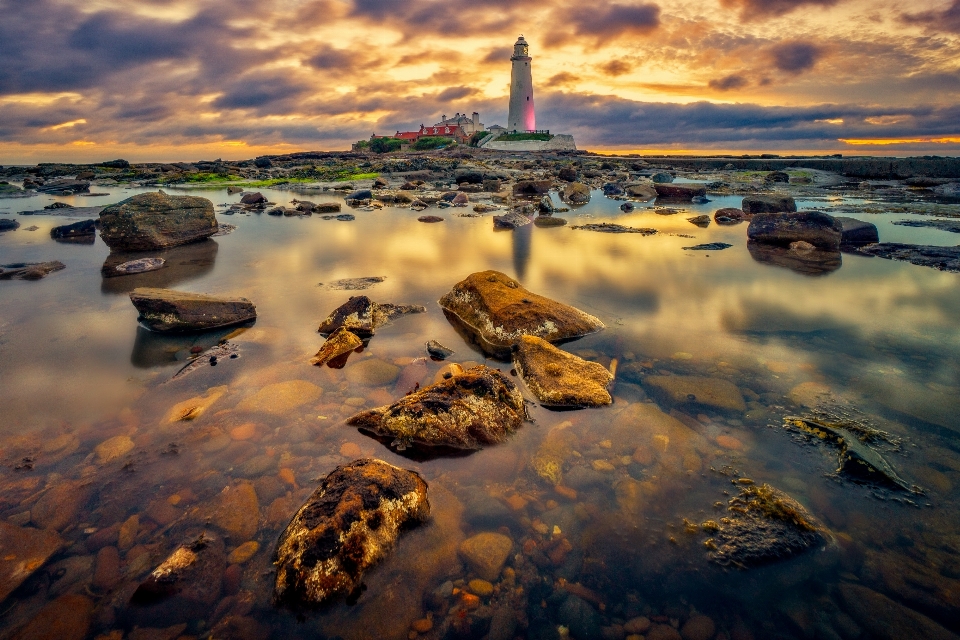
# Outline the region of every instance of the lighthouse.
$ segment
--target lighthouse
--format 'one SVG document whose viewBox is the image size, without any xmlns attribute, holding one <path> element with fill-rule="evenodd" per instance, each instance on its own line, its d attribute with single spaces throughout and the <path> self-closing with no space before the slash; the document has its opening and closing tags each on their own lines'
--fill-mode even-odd
<svg viewBox="0 0 960 640">
<path fill-rule="evenodd" d="M 532 59 L 529 55 L 529 45 L 521 34 L 514 46 L 514 52 L 512 57 L 511 88 L 509 106 L 508 131 L 513 132 L 531 131 L 536 129 L 531 63 Z"/>
</svg>

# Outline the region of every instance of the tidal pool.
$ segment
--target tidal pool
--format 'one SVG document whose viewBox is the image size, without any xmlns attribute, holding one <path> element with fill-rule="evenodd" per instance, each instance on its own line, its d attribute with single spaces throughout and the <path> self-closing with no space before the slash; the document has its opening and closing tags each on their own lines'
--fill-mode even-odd
<svg viewBox="0 0 960 640">
<path fill-rule="evenodd" d="M 854 254 L 813 270 L 747 251 L 746 225 L 695 227 L 686 218 L 740 204 L 741 197 L 721 196 L 668 216 L 641 202 L 630 214 L 595 190 L 591 203 L 560 214 L 569 226 L 494 231 L 491 216 L 458 217 L 471 209 L 432 209 L 444 222 L 424 225 L 410 209 L 353 210 L 354 222 L 248 213 L 216 216 L 237 229 L 228 235 L 158 253 L 168 266 L 150 273 L 103 279 L 106 245 L 55 243 L 49 229 L 74 220 L 67 215 L 17 216 L 21 229 L 0 234 L 0 264 L 61 260 L 67 268 L 36 282 L 0 281 L 0 518 L 11 526 L 57 531 L 57 550 L 42 567 L 2 568 L 31 574 L 2 601 L 3 637 L 26 624 L 33 637 L 565 638 L 674 638 L 785 638 L 941 637 L 960 630 L 960 517 L 956 502 L 960 468 L 960 275 Z M 612 406 L 578 411 L 548 411 L 525 389 L 531 419 L 508 442 L 468 455 L 427 459 L 395 450 L 343 423 L 356 412 L 396 401 L 416 383 L 425 386 L 449 363 L 484 363 L 509 373 L 512 364 L 486 358 L 448 322 L 436 301 L 467 275 L 492 268 L 514 277 L 529 290 L 582 309 L 604 321 L 607 329 L 561 347 L 616 371 Z M 360 599 L 302 613 L 274 607 L 272 554 L 279 534 L 305 499 L 336 465 L 369 456 L 419 472 L 429 484 L 432 520 L 402 535 L 393 552 L 366 576 Z M 750 482 L 774 486 L 801 503 L 827 529 L 827 544 L 788 559 L 745 570 L 709 562 L 710 528 L 699 525 L 726 517 L 728 501 Z M 158 336 L 141 327 L 127 294 L 138 285 L 247 297 L 257 305 L 258 319 L 249 328 L 186 336 Z M 128 603 L 138 584 L 177 547 L 205 530 L 224 539 L 228 560 L 206 579 L 218 586 L 200 609 L 174 608 L 158 616 Z M 328 286 L 341 278 L 386 277 L 361 292 L 377 302 L 424 305 L 427 313 L 403 316 L 382 329 L 340 369 L 310 365 L 323 341 L 318 323 L 355 292 Z M 920 494 L 838 476 L 838 450 L 829 443 L 785 426 L 784 418 L 818 409 L 886 433 L 873 446 Z M 646 378 L 679 375 L 722 379 L 735 385 L 742 411 L 656 393 Z M 511 545 L 504 569 L 484 580 L 458 552 L 463 541 L 485 531 L 508 537 Z M 955 233 L 891 225 L 904 214 L 855 215 L 878 226 L 882 241 L 956 245 Z M 96 188 L 111 196 L 0 200 L 0 215 L 39 209 L 56 199 L 80 206 L 108 204 L 149 189 Z M 193 356 L 227 336 L 239 354 L 174 378 Z M 656 228 L 659 235 L 594 233 L 569 227 L 597 221 Z M 646 449 L 623 439 L 640 414 L 658 430 Z M 264 189 L 269 200 L 343 201 L 331 192 L 299 193 Z M 454 350 L 447 362 L 420 360 L 430 339 Z M 242 196 L 213 191 L 164 189 L 232 204 Z M 800 207 L 847 207 L 858 202 L 838 196 L 825 201 L 799 201 Z M 682 247 L 715 242 L 733 245 L 723 251 L 688 251 Z M 191 420 L 176 419 L 199 405 Z M 20 552 L 14 539 L 4 555 Z"/>
</svg>

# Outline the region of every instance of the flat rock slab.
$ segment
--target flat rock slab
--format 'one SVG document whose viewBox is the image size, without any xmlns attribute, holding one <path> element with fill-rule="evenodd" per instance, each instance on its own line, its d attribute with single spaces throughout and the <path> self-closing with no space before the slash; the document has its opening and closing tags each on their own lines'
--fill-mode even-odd
<svg viewBox="0 0 960 640">
<path fill-rule="evenodd" d="M 571 229 L 577 229 L 605 233 L 634 233 L 646 236 L 654 235 L 658 233 L 657 229 L 649 228 L 638 228 L 610 223 L 594 223 L 592 224 L 572 226 Z"/>
<path fill-rule="evenodd" d="M 333 290 L 366 290 L 386 280 L 386 276 L 378 276 L 374 277 L 367 277 L 351 278 L 336 280 L 326 284 L 318 283 L 326 289 Z"/>
<path fill-rule="evenodd" d="M 274 556 L 276 571 L 274 597 L 275 603 L 293 606 L 317 605 L 339 594 L 349 594 L 359 589 L 364 573 L 387 556 L 404 527 L 427 520 L 430 513 L 426 482 L 416 473 L 374 459 L 361 459 L 338 467 L 323 480 L 320 486 L 296 513 L 279 538 Z"/>
<path fill-rule="evenodd" d="M 205 198 L 190 196 L 171 196 L 159 192 L 139 194 L 100 211 L 101 237 L 105 243 L 113 249 L 141 251 L 166 248 L 203 240 L 217 232 L 218 227 L 212 202 Z"/>
<path fill-rule="evenodd" d="M 954 219 L 933 219 L 931 220 L 903 220 L 892 222 L 895 225 L 910 227 L 919 227 L 932 228 L 953 233 L 960 233 L 960 220 Z"/>
<path fill-rule="evenodd" d="M 524 215 L 514 212 L 510 212 L 501 216 L 493 216 L 494 229 L 514 229 L 528 225 L 534 220 Z"/>
<path fill-rule="evenodd" d="M 0 548 L 3 552 L 0 556 L 0 603 L 25 580 L 48 561 L 47 560 L 65 544 L 63 540 L 56 532 L 51 530 L 17 526 L 0 520 Z"/>
<path fill-rule="evenodd" d="M 514 355 L 514 362 L 517 370 L 530 390 L 546 405 L 561 407 L 585 407 L 609 405 L 613 401 L 607 389 L 614 376 L 604 367 L 598 363 L 587 361 L 559 349 L 548 342 L 536 336 L 523 336 Z"/>
<path fill-rule="evenodd" d="M 797 213 L 759 213 L 754 215 L 747 230 L 748 239 L 753 242 L 783 246 L 799 241 L 804 241 L 823 251 L 838 251 L 841 244 L 843 229 L 842 223 L 829 215 L 819 212 L 806 211 Z"/>
<path fill-rule="evenodd" d="M 138 288 L 130 293 L 130 299 L 140 314 L 139 320 L 152 330 L 162 332 L 195 331 L 211 329 L 246 322 L 256 318 L 256 309 L 253 303 L 244 298 L 228 298 L 156 288 Z"/>
<path fill-rule="evenodd" d="M 71 224 L 59 226 L 51 229 L 50 235 L 53 239 L 60 240 L 72 240 L 86 238 L 93 238 L 96 233 L 96 221 L 92 220 L 85 220 Z"/>
<path fill-rule="evenodd" d="M 656 393 L 664 396 L 673 404 L 691 404 L 703 406 L 725 411 L 743 412 L 747 409 L 740 391 L 734 384 L 724 379 L 698 376 L 680 376 L 676 375 L 664 376 L 645 376 L 642 384 Z"/>
<path fill-rule="evenodd" d="M 743 199 L 741 209 L 745 214 L 768 213 L 788 213 L 797 211 L 795 200 L 791 196 L 769 195 L 757 195 L 755 196 L 748 196 Z"/>
<path fill-rule="evenodd" d="M 714 243 L 706 243 L 687 247 L 683 247 L 683 250 L 710 251 L 717 251 L 726 249 L 734 246 L 728 243 L 716 242 Z"/>
<path fill-rule="evenodd" d="M 94 207 L 75 207 L 49 210 L 45 209 L 39 210 L 18 212 L 18 215 L 28 216 L 37 215 L 56 216 L 79 217 L 98 217 L 105 207 L 101 206 Z"/>
<path fill-rule="evenodd" d="M 654 187 L 659 198 L 680 201 L 691 201 L 694 197 L 706 195 L 706 186 L 702 184 L 676 183 L 657 183 Z"/>
<path fill-rule="evenodd" d="M 914 245 L 895 243 L 880 243 L 858 248 L 858 251 L 864 254 L 900 261 L 908 262 L 915 265 L 929 267 L 942 271 L 960 273 L 960 246 L 950 247 Z"/>
<path fill-rule="evenodd" d="M 555 227 L 567 225 L 567 220 L 563 218 L 552 216 L 554 215 L 541 215 L 534 219 L 534 224 L 538 227 Z"/>
<path fill-rule="evenodd" d="M 500 272 L 490 270 L 472 274 L 458 284 L 438 301 L 440 306 L 463 324 L 465 329 L 478 339 L 482 347 L 491 352 L 502 354 L 520 341 L 523 335 L 534 335 L 553 342 L 579 337 L 600 331 L 605 326 L 599 319 L 576 308 L 530 292 L 513 279 Z"/>
<path fill-rule="evenodd" d="M 51 262 L 33 263 L 16 263 L 0 265 L 0 280 L 38 280 L 43 278 L 53 272 L 65 269 L 65 265 L 61 262 L 57 261 L 49 261 Z"/>
<path fill-rule="evenodd" d="M 50 181 L 35 188 L 38 193 L 60 193 L 66 191 L 73 193 L 85 192 L 89 190 L 90 182 L 71 179 L 61 179 L 59 180 Z"/>
<path fill-rule="evenodd" d="M 362 412 L 348 419 L 347 424 L 366 430 L 383 437 L 393 438 L 398 447 L 403 448 L 415 444 L 473 450 L 502 442 L 521 425 L 526 416 L 523 398 L 518 388 L 501 371 L 479 365 L 405 396 L 393 404 Z"/>
<path fill-rule="evenodd" d="M 0 232 L 15 230 L 21 226 L 19 222 L 15 220 L 5 219 L 0 219 Z"/>
<path fill-rule="evenodd" d="M 366 338 L 375 334 L 375 330 L 400 316 L 412 313 L 422 313 L 426 311 L 425 307 L 418 305 L 397 305 L 386 303 L 375 303 L 366 296 L 353 296 L 345 303 L 333 311 L 319 326 L 318 332 L 322 334 L 331 334 L 339 328 L 344 327 L 358 336 Z"/>
<path fill-rule="evenodd" d="M 311 364 L 318 366 L 329 363 L 333 368 L 341 368 L 345 363 L 346 359 L 341 357 L 352 352 L 363 345 L 362 340 L 356 335 L 348 330 L 344 327 L 341 327 L 331 334 L 311 361 Z"/>
<path fill-rule="evenodd" d="M 879 235 L 877 227 L 873 224 L 849 217 L 835 216 L 835 220 L 839 221 L 842 226 L 842 235 L 841 244 L 846 247 L 854 247 L 879 242 Z M 958 224 L 958 231 L 960 231 L 960 224 Z"/>
</svg>

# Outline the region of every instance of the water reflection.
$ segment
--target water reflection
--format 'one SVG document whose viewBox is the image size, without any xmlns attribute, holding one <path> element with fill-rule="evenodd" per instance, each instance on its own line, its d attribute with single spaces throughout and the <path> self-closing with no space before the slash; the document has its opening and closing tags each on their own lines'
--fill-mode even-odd
<svg viewBox="0 0 960 640">
<path fill-rule="evenodd" d="M 216 345 L 226 336 L 236 331 L 236 326 L 198 333 L 174 334 L 163 334 L 154 332 L 142 326 L 138 326 L 130 359 L 131 363 L 138 368 L 149 368 L 177 363 L 185 364 L 190 357 L 206 350 Z"/>
<path fill-rule="evenodd" d="M 782 267 L 806 276 L 823 276 L 838 270 L 842 265 L 842 257 L 840 252 L 830 252 L 816 249 L 805 251 L 798 251 L 785 247 L 749 242 L 747 246 L 751 256 L 756 262 Z"/>
<path fill-rule="evenodd" d="M 528 266 L 530 262 L 531 255 L 533 231 L 534 224 L 528 224 L 517 228 L 512 231 L 512 248 L 513 264 L 517 279 L 523 283 L 526 276 Z"/>
<path fill-rule="evenodd" d="M 152 287 L 169 288 L 181 283 L 201 277 L 211 272 L 214 267 L 219 247 L 216 241 L 208 239 L 199 242 L 154 252 L 112 252 L 106 259 L 101 269 L 102 277 L 101 292 L 111 294 L 125 294 L 139 287 Z M 126 262 L 146 257 L 155 257 L 162 258 L 167 262 L 161 269 L 144 273 L 124 275 L 116 271 L 116 267 Z"/>
</svg>

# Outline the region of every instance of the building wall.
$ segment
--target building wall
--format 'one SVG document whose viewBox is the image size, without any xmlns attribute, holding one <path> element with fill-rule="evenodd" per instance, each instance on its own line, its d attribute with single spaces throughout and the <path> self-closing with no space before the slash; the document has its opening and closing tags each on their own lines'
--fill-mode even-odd
<svg viewBox="0 0 960 640">
<path fill-rule="evenodd" d="M 495 139 L 482 146 L 485 149 L 507 151 L 532 152 L 541 151 L 576 151 L 576 145 L 572 135 L 560 134 L 562 135 L 555 135 L 548 141 L 518 141 L 510 142 Z"/>
</svg>

